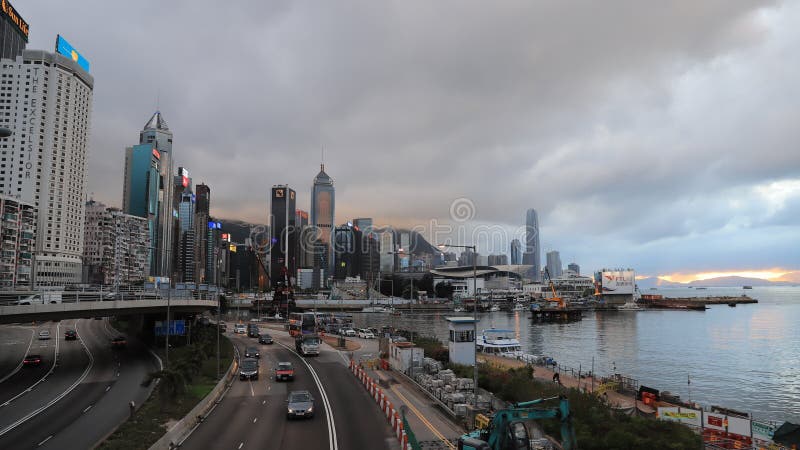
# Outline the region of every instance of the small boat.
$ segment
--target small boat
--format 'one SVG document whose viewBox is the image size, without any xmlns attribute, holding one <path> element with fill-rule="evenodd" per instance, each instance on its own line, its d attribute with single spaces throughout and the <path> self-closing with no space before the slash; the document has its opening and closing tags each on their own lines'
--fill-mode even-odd
<svg viewBox="0 0 800 450">
<path fill-rule="evenodd" d="M 697 287 L 696 290 L 705 290 L 708 288 L 704 287 Z"/>
<path fill-rule="evenodd" d="M 521 346 L 519 340 L 515 338 L 513 330 L 508 330 L 491 328 L 483 330 L 476 340 L 476 346 L 479 353 L 512 358 L 517 358 L 522 355 Z"/>
<path fill-rule="evenodd" d="M 619 310 L 625 311 L 634 310 L 639 310 L 644 309 L 637 304 L 633 302 L 629 302 L 622 305 L 617 308 Z"/>
<path fill-rule="evenodd" d="M 735 307 L 738 305 L 734 302 L 732 302 L 727 304 L 729 305 L 727 306 L 731 307 Z"/>
<path fill-rule="evenodd" d="M 455 307 L 453 311 L 456 312 L 465 312 L 465 309 L 462 307 Z"/>
<path fill-rule="evenodd" d="M 522 303 L 516 303 L 513 309 L 513 311 L 525 311 L 526 309 L 525 305 Z"/>
<path fill-rule="evenodd" d="M 744 287 L 743 285 L 743 289 L 753 289 L 753 287 L 749 285 L 745 285 Z"/>
<path fill-rule="evenodd" d="M 497 305 L 492 305 L 490 309 L 490 312 L 496 312 L 500 311 L 500 307 Z"/>
</svg>

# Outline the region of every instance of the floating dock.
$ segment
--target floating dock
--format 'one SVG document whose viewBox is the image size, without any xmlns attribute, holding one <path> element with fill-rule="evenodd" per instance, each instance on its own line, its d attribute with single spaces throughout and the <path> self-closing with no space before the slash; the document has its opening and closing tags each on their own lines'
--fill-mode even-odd
<svg viewBox="0 0 800 450">
<path fill-rule="evenodd" d="M 745 295 L 739 296 L 722 296 L 700 297 L 664 297 L 660 295 L 642 295 L 639 303 L 648 308 L 661 309 L 701 310 L 706 310 L 708 305 L 727 305 L 748 304 L 758 303 L 758 300 Z"/>
</svg>

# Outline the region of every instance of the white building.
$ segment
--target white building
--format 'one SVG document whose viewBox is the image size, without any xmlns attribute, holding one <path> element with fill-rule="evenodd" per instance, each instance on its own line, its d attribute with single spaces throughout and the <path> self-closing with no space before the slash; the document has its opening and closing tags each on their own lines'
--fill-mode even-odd
<svg viewBox="0 0 800 450">
<path fill-rule="evenodd" d="M 127 285 L 143 283 L 149 272 L 149 253 L 150 243 L 147 219 L 127 214 L 115 208 L 109 208 L 100 202 L 89 201 L 86 206 L 84 264 L 87 282 L 95 284 L 114 285 Z"/>
<path fill-rule="evenodd" d="M 83 251 L 87 153 L 92 101 L 93 77 L 71 60 L 60 55 L 38 50 L 26 50 L 16 60 L 0 59 L 0 126 L 9 128 L 15 133 L 10 137 L 2 140 L 0 151 L 4 166 L 0 170 L 0 193 L 34 205 L 37 209 L 37 234 L 34 272 L 36 285 L 66 285 L 80 282 Z"/>
</svg>

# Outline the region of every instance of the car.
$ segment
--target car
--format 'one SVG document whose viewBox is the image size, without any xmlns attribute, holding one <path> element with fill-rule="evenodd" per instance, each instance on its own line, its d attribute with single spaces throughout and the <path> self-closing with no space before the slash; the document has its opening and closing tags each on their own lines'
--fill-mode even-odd
<svg viewBox="0 0 800 450">
<path fill-rule="evenodd" d="M 65 331 L 65 340 L 76 340 L 77 338 L 77 333 L 76 331 L 72 329 L 69 329 Z"/>
<path fill-rule="evenodd" d="M 219 330 L 224 333 L 225 332 L 227 331 L 227 325 L 226 323 L 221 321 L 221 322 L 218 323 Z"/>
<path fill-rule="evenodd" d="M 275 380 L 278 381 L 284 380 L 285 381 L 289 381 L 294 379 L 294 370 L 293 366 L 291 362 L 279 362 L 276 369 L 275 374 Z"/>
<path fill-rule="evenodd" d="M 340 330 L 340 335 L 343 336 L 352 337 L 356 337 L 357 333 L 354 329 L 350 328 L 343 328 L 341 329 Z"/>
<path fill-rule="evenodd" d="M 235 324 L 234 329 L 234 333 L 237 334 L 246 334 L 247 330 L 245 325 L 243 324 Z"/>
<path fill-rule="evenodd" d="M 120 335 L 111 339 L 111 347 L 117 349 L 125 348 L 127 344 L 127 341 L 125 337 Z"/>
<path fill-rule="evenodd" d="M 240 380 L 252 379 L 253 380 L 258 380 L 259 374 L 259 364 L 257 359 L 253 358 L 246 358 L 241 361 L 239 368 L 239 376 Z"/>
<path fill-rule="evenodd" d="M 288 395 L 286 402 L 287 402 L 287 419 L 298 418 L 312 418 L 314 415 L 314 399 L 310 392 L 306 390 L 300 391 L 291 391 Z"/>
<path fill-rule="evenodd" d="M 49 340 L 51 336 L 49 330 L 40 330 L 38 334 L 38 339 L 41 340 Z"/>
<path fill-rule="evenodd" d="M 266 333 L 263 333 L 259 335 L 259 340 L 257 341 L 261 344 L 266 344 L 270 345 L 273 344 L 274 340 L 273 339 L 270 335 Z"/>
<path fill-rule="evenodd" d="M 371 330 L 365 328 L 363 329 L 359 329 L 357 333 L 359 338 L 370 339 L 375 339 L 375 335 L 373 334 Z"/>
<path fill-rule="evenodd" d="M 245 357 L 248 358 L 260 358 L 260 353 L 257 347 L 247 347 L 245 350 Z"/>
<path fill-rule="evenodd" d="M 31 355 L 26 355 L 24 359 L 23 360 L 23 365 L 26 366 L 37 366 L 41 364 L 42 360 L 40 355 L 36 354 L 29 354 Z"/>
<path fill-rule="evenodd" d="M 256 338 L 259 336 L 260 332 L 258 325 L 254 324 L 249 324 L 247 330 L 248 337 L 252 337 Z"/>
</svg>

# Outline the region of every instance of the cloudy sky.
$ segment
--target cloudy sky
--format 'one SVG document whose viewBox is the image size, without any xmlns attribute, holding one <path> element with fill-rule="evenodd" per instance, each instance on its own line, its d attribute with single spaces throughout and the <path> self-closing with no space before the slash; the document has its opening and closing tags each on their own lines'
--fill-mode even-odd
<svg viewBox="0 0 800 450">
<path fill-rule="evenodd" d="M 466 226 L 462 239 L 479 241 L 481 253 L 507 252 L 508 241 L 497 237 L 497 229 L 511 237 L 523 224 L 527 207 L 539 210 L 543 250 L 560 249 L 564 263 L 575 260 L 585 269 L 623 265 L 648 275 L 717 271 L 800 269 L 800 59 L 800 3 L 759 1 L 647 2 L 636 1 L 580 2 L 526 1 L 235 1 L 138 1 L 134 2 L 17 0 L 15 7 L 30 24 L 30 48 L 52 49 L 56 33 L 61 33 L 91 61 L 95 84 L 88 190 L 107 204 L 120 205 L 124 147 L 138 142 L 138 132 L 158 105 L 175 135 L 175 157 L 195 178 L 212 186 L 212 214 L 265 223 L 268 187 L 286 182 L 298 191 L 299 206 L 308 209 L 310 187 L 324 146 L 327 172 L 337 180 L 337 222 L 364 215 L 394 226 Z M 451 220 L 456 199 L 469 210 L 464 223 Z M 476 226 L 495 230 L 480 237 L 472 238 Z"/>
</svg>

